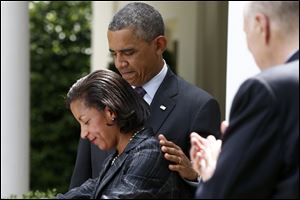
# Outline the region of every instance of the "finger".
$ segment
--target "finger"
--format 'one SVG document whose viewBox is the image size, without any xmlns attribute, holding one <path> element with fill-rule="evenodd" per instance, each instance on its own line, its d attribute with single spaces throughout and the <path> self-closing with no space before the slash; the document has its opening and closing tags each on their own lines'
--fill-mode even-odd
<svg viewBox="0 0 300 200">
<path fill-rule="evenodd" d="M 195 132 L 192 132 L 190 135 L 190 137 L 194 137 L 200 140 L 203 139 L 207 139 L 203 137 L 199 134 Z"/>
<path fill-rule="evenodd" d="M 208 163 L 211 159 L 212 155 L 213 145 L 212 146 L 209 142 L 206 147 L 207 148 L 204 148 L 202 149 L 201 154 L 202 158 L 206 160 Z"/>
<path fill-rule="evenodd" d="M 158 136 L 159 140 L 165 140 L 163 141 L 167 140 L 163 134 L 159 134 Z"/>
<path fill-rule="evenodd" d="M 205 153 L 208 157 L 209 162 L 212 159 L 216 159 L 218 156 L 221 150 L 222 141 L 218 139 L 219 140 L 214 139 L 216 138 L 212 136 L 210 137 L 208 137 L 208 142 L 206 148 L 204 150 Z"/>
<path fill-rule="evenodd" d="M 206 139 L 207 140 L 208 139 L 202 138 L 191 137 L 191 144 L 195 146 L 197 150 L 201 150 L 201 149 L 205 148 L 205 147 L 207 143 Z"/>
<path fill-rule="evenodd" d="M 214 164 L 216 161 L 216 159 L 212 152 L 213 151 L 209 148 L 208 148 L 203 151 L 202 151 L 200 165 L 202 173 L 206 174 L 207 173 L 207 169 L 214 165 Z"/>
<path fill-rule="evenodd" d="M 207 160 L 208 162 L 207 154 L 203 151 L 198 153 L 197 152 L 197 156 L 199 167 L 202 169 L 200 170 L 204 170 L 207 166 Z"/>
<path fill-rule="evenodd" d="M 167 153 L 171 155 L 180 156 L 181 155 L 181 151 L 172 147 L 162 146 L 161 148 L 162 152 Z"/>
<path fill-rule="evenodd" d="M 221 153 L 222 141 L 221 140 L 217 140 L 215 143 L 215 146 L 214 144 L 212 151 L 213 151 L 212 154 L 214 155 L 212 155 L 215 160 L 217 160 L 218 156 L 219 158 L 220 151 Z"/>
<path fill-rule="evenodd" d="M 205 152 L 202 151 L 197 153 L 196 157 L 198 168 L 199 173 L 201 174 L 201 170 L 202 172 L 205 168 L 203 167 L 206 167 L 206 160 L 207 158 L 205 156 Z"/>
<path fill-rule="evenodd" d="M 201 174 L 201 168 L 200 164 L 201 158 L 200 156 L 196 156 L 195 162 L 193 166 L 193 169 L 199 174 Z"/>
<path fill-rule="evenodd" d="M 174 143 L 170 141 L 166 140 L 160 140 L 160 144 L 167 147 L 172 148 L 179 150 L 181 150 L 181 148 Z"/>
<path fill-rule="evenodd" d="M 200 153 L 201 155 L 202 149 L 195 150 L 195 149 L 192 145 L 190 155 L 192 165 L 195 164 L 197 164 L 199 161 L 199 156 L 197 156 L 197 153 Z"/>
<path fill-rule="evenodd" d="M 182 158 L 181 158 L 178 156 L 171 155 L 167 153 L 165 153 L 164 157 L 169 161 L 175 163 L 175 164 L 179 164 L 179 162 L 182 162 Z"/>
<path fill-rule="evenodd" d="M 213 151 L 211 150 L 215 149 L 216 141 L 216 139 L 213 135 L 209 135 L 207 138 L 207 143 L 206 150 L 208 150 Z"/>
<path fill-rule="evenodd" d="M 220 129 L 221 129 L 221 134 L 224 135 L 229 125 L 229 122 L 224 120 L 225 121 L 222 121 Z"/>
<path fill-rule="evenodd" d="M 220 150 L 222 145 L 222 140 L 219 139 L 216 141 L 217 145 L 216 145 Z"/>
<path fill-rule="evenodd" d="M 202 170 L 206 169 L 207 164 L 206 166 L 206 160 L 205 159 L 201 159 L 200 162 L 200 170 Z"/>
<path fill-rule="evenodd" d="M 216 139 L 213 135 L 209 135 L 207 138 L 208 141 L 212 143 L 213 143 L 217 140 Z"/>
<path fill-rule="evenodd" d="M 193 169 L 199 174 L 201 175 L 201 169 L 200 162 L 203 158 L 202 157 L 202 151 L 198 152 L 197 153 L 194 160 L 192 164 Z"/>
<path fill-rule="evenodd" d="M 160 134 L 159 135 L 158 137 L 160 145 L 165 145 L 165 143 L 167 140 L 164 135 Z"/>
<path fill-rule="evenodd" d="M 195 140 L 200 142 L 202 145 L 206 145 L 207 141 L 207 138 L 202 137 L 198 134 L 194 132 L 190 135 L 191 139 L 194 138 L 195 138 Z"/>
<path fill-rule="evenodd" d="M 190 137 L 194 137 L 198 139 L 199 140 L 201 140 L 201 138 L 204 139 L 206 138 L 204 138 L 197 133 L 196 132 L 192 132 L 190 135 Z"/>
<path fill-rule="evenodd" d="M 180 172 L 182 168 L 180 165 L 169 164 L 171 165 L 168 166 L 171 171 L 173 171 Z"/>
<path fill-rule="evenodd" d="M 195 154 L 197 151 L 197 150 L 196 146 L 192 144 L 190 149 L 190 153 L 189 151 L 191 160 L 193 163 L 194 157 L 195 159 Z"/>
<path fill-rule="evenodd" d="M 201 143 L 200 145 L 200 141 L 198 141 L 195 137 L 191 137 L 190 141 L 191 143 L 191 147 L 195 148 L 194 149 L 194 151 L 199 151 Z"/>
<path fill-rule="evenodd" d="M 199 134 L 195 132 L 192 132 L 190 135 L 190 137 L 195 136 L 193 137 L 197 137 Z"/>
</svg>

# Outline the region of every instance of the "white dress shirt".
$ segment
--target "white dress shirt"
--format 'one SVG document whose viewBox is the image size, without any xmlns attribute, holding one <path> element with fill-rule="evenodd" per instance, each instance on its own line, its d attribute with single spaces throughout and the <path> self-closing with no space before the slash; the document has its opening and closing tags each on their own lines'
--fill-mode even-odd
<svg viewBox="0 0 300 200">
<path fill-rule="evenodd" d="M 164 59 L 164 65 L 160 72 L 149 81 L 145 84 L 142 86 L 146 92 L 146 93 L 143 98 L 144 98 L 145 101 L 150 105 L 154 97 L 156 92 L 161 84 L 167 73 L 168 68 Z"/>
</svg>

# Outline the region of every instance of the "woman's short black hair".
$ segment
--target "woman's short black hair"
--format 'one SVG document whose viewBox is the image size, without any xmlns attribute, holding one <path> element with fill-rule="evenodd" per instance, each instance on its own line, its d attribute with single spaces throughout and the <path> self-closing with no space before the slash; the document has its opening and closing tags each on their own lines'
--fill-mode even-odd
<svg viewBox="0 0 300 200">
<path fill-rule="evenodd" d="M 109 70 L 97 70 L 84 77 L 80 79 L 72 86 L 67 94 L 66 103 L 67 106 L 70 110 L 70 104 L 75 100 L 83 100 L 87 107 L 93 107 L 99 110 L 99 111 L 103 111 L 105 107 L 107 107 L 116 114 L 116 124 L 120 126 L 120 131 L 125 133 L 135 131 L 144 126 L 150 114 L 149 106 L 134 90 L 129 84 L 126 80 L 124 80 L 121 76 L 114 72 Z"/>
</svg>

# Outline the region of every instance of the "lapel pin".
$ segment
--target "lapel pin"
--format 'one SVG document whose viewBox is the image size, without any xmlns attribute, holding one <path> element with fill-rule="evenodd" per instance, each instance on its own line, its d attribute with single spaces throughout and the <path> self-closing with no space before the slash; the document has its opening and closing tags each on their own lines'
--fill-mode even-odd
<svg viewBox="0 0 300 200">
<path fill-rule="evenodd" d="M 165 109 L 166 111 L 166 108 L 163 104 L 162 106 L 161 104 L 160 109 L 164 111 Z"/>
</svg>

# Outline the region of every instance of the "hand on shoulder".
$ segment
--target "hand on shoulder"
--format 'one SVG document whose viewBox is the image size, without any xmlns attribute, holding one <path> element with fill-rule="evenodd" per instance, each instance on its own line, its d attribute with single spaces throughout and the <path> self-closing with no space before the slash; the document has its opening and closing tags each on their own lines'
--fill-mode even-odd
<svg viewBox="0 0 300 200">
<path fill-rule="evenodd" d="M 198 175 L 196 171 L 192 168 L 192 165 L 189 159 L 183 152 L 181 148 L 174 143 L 166 139 L 166 137 L 162 134 L 158 136 L 162 151 L 166 160 L 170 161 L 169 168 L 170 170 L 178 172 L 181 177 L 190 181 L 194 181 L 197 180 Z"/>
</svg>

